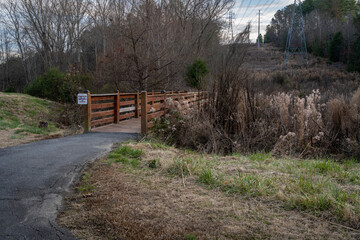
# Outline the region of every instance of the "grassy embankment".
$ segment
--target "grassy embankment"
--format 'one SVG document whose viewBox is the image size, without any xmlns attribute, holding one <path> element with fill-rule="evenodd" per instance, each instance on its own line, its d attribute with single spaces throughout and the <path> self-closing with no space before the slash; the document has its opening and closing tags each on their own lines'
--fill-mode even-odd
<svg viewBox="0 0 360 240">
<path fill-rule="evenodd" d="M 232 156 L 203 155 L 194 152 L 181 150 L 154 142 L 145 142 L 135 143 L 131 142 L 119 146 L 105 159 L 97 161 L 87 169 L 77 187 L 77 193 L 68 199 L 66 211 L 60 216 L 59 221 L 62 225 L 69 228 L 76 236 L 86 239 L 249 239 L 269 238 L 274 239 L 284 238 L 335 239 L 360 239 L 360 163 L 350 160 L 339 163 L 328 159 L 314 160 L 277 159 L 266 153 L 260 153 L 244 156 L 236 154 Z"/>
<path fill-rule="evenodd" d="M 19 144 L 41 139 L 63 135 L 64 131 L 57 122 L 57 119 L 64 108 L 61 104 L 23 94 L 13 93 L 4 93 L 0 92 L 0 148 Z M 39 127 L 39 121 L 48 123 L 47 127 Z"/>
</svg>

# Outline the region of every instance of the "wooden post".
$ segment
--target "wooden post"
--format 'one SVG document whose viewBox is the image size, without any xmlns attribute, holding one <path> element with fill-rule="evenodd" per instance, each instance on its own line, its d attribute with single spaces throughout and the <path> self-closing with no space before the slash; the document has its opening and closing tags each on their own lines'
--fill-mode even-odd
<svg viewBox="0 0 360 240">
<path fill-rule="evenodd" d="M 147 104 L 147 93 L 146 91 L 142 91 L 141 94 L 141 133 L 146 135 L 148 126 L 147 119 L 147 111 L 148 113 Z"/>
<path fill-rule="evenodd" d="M 91 96 L 90 91 L 86 90 L 85 89 L 84 93 L 87 93 L 87 105 L 85 105 L 84 110 L 84 132 L 89 132 L 91 129 Z"/>
<path fill-rule="evenodd" d="M 120 111 L 119 109 L 120 105 L 119 107 L 120 95 L 119 90 L 116 90 L 116 94 L 117 93 L 114 97 L 114 123 L 118 124 L 119 122 L 119 117 Z"/>
<path fill-rule="evenodd" d="M 139 118 L 140 115 L 139 106 L 141 103 L 140 104 L 140 99 L 139 92 L 136 93 L 135 102 L 135 118 Z"/>
</svg>

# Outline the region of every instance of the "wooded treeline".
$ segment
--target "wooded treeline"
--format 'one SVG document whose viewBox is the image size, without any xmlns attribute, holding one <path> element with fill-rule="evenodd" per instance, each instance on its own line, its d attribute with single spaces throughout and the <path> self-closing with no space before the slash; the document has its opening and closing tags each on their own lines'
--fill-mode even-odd
<svg viewBox="0 0 360 240">
<path fill-rule="evenodd" d="M 214 64 L 212 58 L 220 48 L 220 31 L 223 23 L 221 19 L 233 5 L 233 0 L 163 0 L 159 1 L 151 0 L 22 0 L 16 1 L 6 0 L 1 2 L 0 65 L 0 91 L 10 89 L 21 91 L 38 76 L 51 68 L 57 68 L 69 76 L 83 74 L 91 74 L 92 88 L 96 91 L 111 91 L 118 89 L 125 91 L 166 88 L 175 90 L 184 86 L 184 72 L 187 66 L 199 58 L 205 59 L 209 67 Z"/>
<path fill-rule="evenodd" d="M 317 56 L 327 57 L 334 62 L 341 61 L 348 64 L 350 70 L 355 70 L 360 71 L 360 5 L 359 1 L 353 0 L 304 0 L 302 4 L 302 11 L 305 23 L 305 29 L 308 51 Z M 267 26 L 266 33 L 264 37 L 264 42 L 272 42 L 281 47 L 285 47 L 288 31 L 290 24 L 293 5 L 289 5 L 284 8 L 277 11 L 272 20 L 270 25 Z"/>
</svg>

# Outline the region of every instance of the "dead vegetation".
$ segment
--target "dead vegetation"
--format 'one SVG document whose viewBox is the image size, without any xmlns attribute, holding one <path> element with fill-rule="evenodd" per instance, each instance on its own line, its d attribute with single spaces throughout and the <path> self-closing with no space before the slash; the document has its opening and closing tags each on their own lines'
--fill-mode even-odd
<svg viewBox="0 0 360 240">
<path fill-rule="evenodd" d="M 248 153 L 262 151 L 270 152 L 278 156 L 294 156 L 302 158 L 311 157 L 330 157 L 338 159 L 351 158 L 360 159 L 360 104 L 359 100 L 360 90 L 359 86 L 360 78 L 358 73 L 347 73 L 333 66 L 328 67 L 324 64 L 307 68 L 289 69 L 281 69 L 281 63 L 275 63 L 280 68 L 270 70 L 266 69 L 258 70 L 251 69 L 247 64 L 255 61 L 251 55 L 254 51 L 253 47 L 248 48 L 240 44 L 246 37 L 246 30 L 243 36 L 239 36 L 237 42 L 229 46 L 224 57 L 225 61 L 221 66 L 218 72 L 214 73 L 209 102 L 202 110 L 184 115 L 178 112 L 163 121 L 155 127 L 153 133 L 157 136 L 171 144 L 209 153 L 229 154 L 235 152 Z M 251 53 L 245 55 L 246 50 Z M 276 54 L 281 53 L 278 49 Z"/>
<path fill-rule="evenodd" d="M 289 196 L 287 186 L 291 186 L 291 180 L 286 183 L 274 181 L 272 186 L 277 189 L 274 193 L 270 184 L 265 184 L 259 179 L 287 179 L 300 169 L 305 171 L 304 167 L 295 166 L 299 161 L 274 159 L 269 155 L 260 154 L 247 157 L 237 156 L 221 157 L 213 155 L 200 155 L 190 151 L 179 150 L 156 142 L 145 142 L 141 143 L 130 143 L 125 147 L 120 147 L 107 158 L 95 162 L 86 169 L 82 179 L 76 187 L 77 192 L 67 198 L 65 210 L 59 215 L 58 222 L 69 230 L 79 239 L 279 239 L 358 239 L 360 235 L 359 227 L 354 219 L 354 223 L 338 221 L 336 216 L 328 209 L 319 210 L 291 207 L 291 204 L 284 204 Z M 327 170 L 321 174 L 313 172 L 303 177 L 326 175 L 334 172 Z M 354 217 L 359 217 L 359 209 L 357 205 Z M 233 183 L 234 192 L 228 188 Z M 313 162 L 306 162 L 311 169 Z M 242 180 L 235 185 L 235 179 Z M 262 194 L 255 194 L 261 188 Z M 343 186 L 356 186 L 348 183 Z M 310 193 L 310 199 L 315 200 Z"/>
</svg>

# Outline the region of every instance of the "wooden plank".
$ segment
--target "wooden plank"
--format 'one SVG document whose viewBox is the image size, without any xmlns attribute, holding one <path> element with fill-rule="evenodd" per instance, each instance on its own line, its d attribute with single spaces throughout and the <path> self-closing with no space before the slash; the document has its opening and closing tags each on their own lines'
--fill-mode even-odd
<svg viewBox="0 0 360 240">
<path fill-rule="evenodd" d="M 140 102 L 140 98 L 139 93 L 136 94 L 135 103 L 135 109 L 136 107 L 135 112 L 135 117 L 138 118 L 139 118 L 140 114 L 140 106 L 139 108 Z"/>
<path fill-rule="evenodd" d="M 91 106 L 91 109 L 103 109 L 110 108 L 114 108 L 115 105 L 114 102 L 111 102 L 109 103 L 92 104 Z"/>
<path fill-rule="evenodd" d="M 119 116 L 120 121 L 121 120 L 133 117 L 135 116 L 135 112 L 131 112 L 131 113 L 124 114 Z"/>
<path fill-rule="evenodd" d="M 121 98 L 122 96 L 126 96 L 133 95 L 133 96 L 137 94 L 135 93 L 120 93 Z"/>
<path fill-rule="evenodd" d="M 162 110 L 163 111 L 159 111 L 154 113 L 148 114 L 148 120 L 149 120 L 160 117 L 166 114 L 166 111 Z"/>
<path fill-rule="evenodd" d="M 114 110 L 113 109 L 111 110 L 103 111 L 95 112 L 91 113 L 91 118 L 101 117 L 108 116 L 114 114 Z"/>
<path fill-rule="evenodd" d="M 120 108 L 120 113 L 132 111 L 135 111 L 136 108 L 132 106 L 130 107 L 126 107 Z"/>
<path fill-rule="evenodd" d="M 136 97 L 136 94 L 121 94 L 120 97 L 120 99 L 131 99 Z"/>
<path fill-rule="evenodd" d="M 91 126 L 95 126 L 108 123 L 113 123 L 114 121 L 114 117 L 108 117 L 110 118 L 105 118 L 91 121 Z"/>
<path fill-rule="evenodd" d="M 92 97 L 96 97 L 111 96 L 115 96 L 118 94 L 116 93 L 113 93 L 109 94 L 91 94 Z"/>
<path fill-rule="evenodd" d="M 152 101 L 153 102 L 165 100 L 165 95 L 158 96 L 160 95 L 157 95 L 153 96 L 148 96 L 148 102 Z"/>
<path fill-rule="evenodd" d="M 135 100 L 131 100 L 129 101 L 120 101 L 120 106 L 133 105 L 137 102 Z"/>
<path fill-rule="evenodd" d="M 113 100 L 114 98 L 113 94 L 112 96 L 104 96 L 100 97 L 96 96 L 97 97 L 92 97 L 92 102 L 98 101 Z"/>
</svg>

